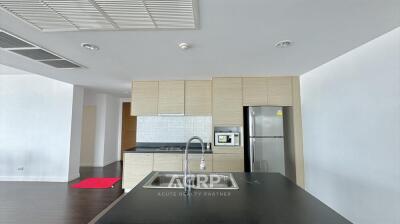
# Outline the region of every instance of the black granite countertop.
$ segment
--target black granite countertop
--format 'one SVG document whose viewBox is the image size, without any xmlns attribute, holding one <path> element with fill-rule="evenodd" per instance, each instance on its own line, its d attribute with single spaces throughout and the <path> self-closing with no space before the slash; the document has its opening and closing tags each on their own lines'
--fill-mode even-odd
<svg viewBox="0 0 400 224">
<path fill-rule="evenodd" d="M 105 224 L 117 223 L 122 224 L 168 224 L 206 224 L 218 223 L 235 224 L 257 224 L 261 223 L 276 224 L 347 224 L 351 223 L 333 210 L 280 174 L 272 173 L 233 173 L 240 190 L 193 190 L 191 196 L 186 196 L 181 189 L 150 189 L 142 187 L 154 172 L 153 172 L 131 191 L 99 220 L 98 223 Z"/>
<path fill-rule="evenodd" d="M 186 147 L 186 143 L 136 143 L 138 144 L 134 147 L 130 149 L 123 151 L 126 153 L 184 153 L 185 147 Z M 201 147 L 200 143 L 192 143 L 188 151 L 193 154 L 200 153 L 201 153 Z M 208 154 L 212 153 L 211 149 L 207 150 L 205 150 L 205 153 Z M 206 144 L 205 142 L 205 146 L 206 148 Z"/>
</svg>

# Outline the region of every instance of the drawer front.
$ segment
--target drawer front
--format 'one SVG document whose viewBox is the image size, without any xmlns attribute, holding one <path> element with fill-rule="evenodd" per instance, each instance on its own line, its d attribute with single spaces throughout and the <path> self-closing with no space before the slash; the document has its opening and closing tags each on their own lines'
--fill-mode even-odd
<svg viewBox="0 0 400 224">
<path fill-rule="evenodd" d="M 214 154 L 213 157 L 213 171 L 216 172 L 243 172 L 244 170 L 244 158 L 243 154 Z"/>
<path fill-rule="evenodd" d="M 212 154 L 205 154 L 204 157 L 206 165 L 206 169 L 204 171 L 200 169 L 201 154 L 189 154 L 189 167 L 191 172 L 212 172 L 213 170 L 213 165 Z M 184 169 L 184 167 L 185 157 L 183 156 L 182 165 Z"/>
<path fill-rule="evenodd" d="M 155 153 L 154 156 L 154 165 L 153 170 L 156 171 L 181 171 L 183 170 L 182 163 L 183 155 L 181 154 L 177 154 L 159 153 Z"/>
</svg>

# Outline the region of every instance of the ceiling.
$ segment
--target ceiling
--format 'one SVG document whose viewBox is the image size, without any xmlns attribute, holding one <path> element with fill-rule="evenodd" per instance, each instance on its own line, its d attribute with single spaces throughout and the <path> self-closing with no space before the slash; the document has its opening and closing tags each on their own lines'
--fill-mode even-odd
<svg viewBox="0 0 400 224">
<path fill-rule="evenodd" d="M 113 30 L 136 29 L 192 29 L 196 28 L 195 18 L 197 13 L 197 9 L 191 0 L 89 0 L 0 0 L 0 6 L 8 12 L 20 18 L 43 31 L 71 31 L 94 30 Z"/>
<path fill-rule="evenodd" d="M 172 30 L 154 31 L 146 30 L 122 31 L 42 32 L 5 12 L 0 10 L 0 28 L 17 35 L 37 45 L 85 66 L 85 68 L 64 70 L 50 67 L 10 52 L 0 50 L 0 64 L 6 65 L 63 81 L 125 96 L 129 94 L 130 80 L 201 79 L 209 79 L 214 76 L 300 75 L 399 26 L 400 26 L 400 0 L 337 0 L 333 1 L 301 0 L 199 0 L 199 30 Z M 275 42 L 287 39 L 294 41 L 293 47 L 285 48 L 275 48 Z M 94 44 L 100 47 L 100 51 L 90 51 L 79 46 L 84 42 Z M 190 43 L 193 47 L 184 51 L 177 47 L 180 42 Z"/>
<path fill-rule="evenodd" d="M 31 73 L 17 69 L 7 66 L 0 64 L 0 75 L 31 75 Z"/>
</svg>

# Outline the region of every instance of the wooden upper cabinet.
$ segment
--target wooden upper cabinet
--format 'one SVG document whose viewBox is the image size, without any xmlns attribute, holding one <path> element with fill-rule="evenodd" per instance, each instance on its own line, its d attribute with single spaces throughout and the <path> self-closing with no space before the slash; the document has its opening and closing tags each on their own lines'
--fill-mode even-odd
<svg viewBox="0 0 400 224">
<path fill-rule="evenodd" d="M 242 78 L 213 78 L 213 101 L 212 108 L 213 114 L 213 121 L 214 125 L 222 125 L 220 126 L 229 125 L 237 125 L 241 126 L 243 122 L 242 87 Z"/>
<path fill-rule="evenodd" d="M 210 116 L 212 112 L 211 105 L 212 100 L 212 96 L 211 81 L 185 81 L 185 115 L 198 116 Z"/>
<path fill-rule="evenodd" d="M 131 115 L 134 116 L 141 116 L 158 115 L 158 99 L 159 95 L 158 86 L 158 81 L 132 81 L 132 92 Z"/>
<path fill-rule="evenodd" d="M 158 113 L 161 114 L 181 114 L 183 115 L 185 111 L 185 95 L 184 97 L 185 91 L 185 82 L 183 81 L 159 81 L 159 90 Z"/>
<path fill-rule="evenodd" d="M 292 87 L 292 77 L 268 77 L 268 83 L 267 81 L 268 87 L 268 105 L 287 106 L 292 106 L 292 94 L 293 96 Z"/>
<path fill-rule="evenodd" d="M 267 82 L 268 82 L 266 77 L 251 77 L 247 78 L 243 78 L 243 105 L 246 106 L 257 106 L 268 105 L 268 86 Z"/>
</svg>

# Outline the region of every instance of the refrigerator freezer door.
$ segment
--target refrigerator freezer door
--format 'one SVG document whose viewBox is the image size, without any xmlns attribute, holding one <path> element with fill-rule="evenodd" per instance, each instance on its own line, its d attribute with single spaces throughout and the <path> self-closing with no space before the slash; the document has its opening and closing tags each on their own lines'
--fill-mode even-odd
<svg viewBox="0 0 400 224">
<path fill-rule="evenodd" d="M 253 144 L 254 155 L 253 172 L 278 172 L 285 176 L 284 148 L 284 142 L 283 138 L 253 138 L 254 146 Z"/>
<path fill-rule="evenodd" d="M 283 124 L 282 107 L 269 107 L 249 107 L 249 129 L 250 137 L 267 136 L 283 136 Z"/>
</svg>

